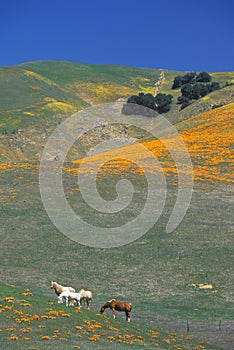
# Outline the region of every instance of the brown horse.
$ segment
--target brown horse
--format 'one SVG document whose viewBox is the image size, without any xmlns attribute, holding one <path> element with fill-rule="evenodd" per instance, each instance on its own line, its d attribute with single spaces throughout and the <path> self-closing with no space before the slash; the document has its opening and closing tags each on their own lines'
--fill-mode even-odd
<svg viewBox="0 0 234 350">
<path fill-rule="evenodd" d="M 62 292 L 66 291 L 75 292 L 75 289 L 71 287 L 65 287 L 53 281 L 51 281 L 51 289 L 54 289 L 55 292 L 58 297 Z"/>
<path fill-rule="evenodd" d="M 129 323 L 130 321 L 130 314 L 132 307 L 131 303 L 118 301 L 114 299 L 112 299 L 104 304 L 101 308 L 100 312 L 101 312 L 102 315 L 106 308 L 110 308 L 112 311 L 113 316 L 115 319 L 116 315 L 115 311 L 124 311 L 126 316 L 126 319 Z"/>
</svg>

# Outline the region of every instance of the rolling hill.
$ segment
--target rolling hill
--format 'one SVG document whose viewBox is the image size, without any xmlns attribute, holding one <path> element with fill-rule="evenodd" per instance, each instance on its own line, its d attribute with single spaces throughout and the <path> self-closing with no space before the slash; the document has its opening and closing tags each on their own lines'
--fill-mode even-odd
<svg viewBox="0 0 234 350">
<path fill-rule="evenodd" d="M 96 104 L 124 99 L 141 91 L 153 93 L 155 83 L 160 75 L 160 70 L 54 61 L 36 61 L 0 69 L 0 176 L 1 180 L 0 197 L 1 214 L 0 327 L 1 340 L 6 349 L 32 348 L 32 338 L 35 349 L 42 347 L 64 349 L 73 348 L 89 349 L 92 341 L 92 347 L 101 349 L 118 348 L 142 349 L 142 347 L 166 349 L 232 349 L 233 325 L 233 231 L 233 158 L 234 86 L 229 85 L 202 98 L 181 111 L 176 103 L 180 90 L 171 90 L 173 78 L 183 72 L 167 71 L 160 91 L 173 94 L 172 110 L 164 116 L 176 127 L 187 147 L 193 163 L 194 189 L 189 209 L 182 222 L 172 234 L 165 234 L 166 224 L 176 202 L 178 183 L 176 164 L 161 142 L 149 134 L 139 133 L 137 129 L 128 130 L 129 139 L 134 138 L 149 149 L 162 166 L 167 185 L 166 201 L 160 218 L 147 234 L 125 246 L 110 249 L 94 248 L 74 242 L 60 232 L 51 222 L 42 204 L 38 176 L 40 159 L 44 146 L 54 129 L 75 112 Z M 92 133 L 87 133 L 77 146 L 80 156 L 76 157 L 72 150 L 63 167 L 63 185 L 69 205 L 86 220 L 92 219 L 94 224 L 109 227 L 122 223 L 140 212 L 146 198 L 147 184 L 143 171 L 118 156 L 129 154 L 137 161 L 141 160 L 149 172 L 156 173 L 158 168 L 142 154 L 134 143 L 122 147 L 110 154 L 117 159 L 108 162 L 110 153 L 105 152 L 87 159 L 91 167 L 97 160 L 107 161 L 98 173 L 97 186 L 101 196 L 107 200 L 113 200 L 116 194 L 115 187 L 118 180 L 126 178 L 133 182 L 135 193 L 133 203 L 125 213 L 121 211 L 116 217 L 97 213 L 84 202 L 77 181 L 77 176 L 84 149 L 92 147 L 96 141 L 105 139 L 101 128 L 96 139 Z M 92 290 L 94 299 L 91 311 L 59 308 L 50 289 L 50 280 Z M 111 298 L 127 299 L 133 303 L 132 322 L 128 326 L 121 316 L 117 320 L 97 315 L 100 305 Z M 223 86 L 234 82 L 234 72 L 226 73 L 212 73 L 212 78 Z M 120 124 L 119 129 L 107 129 L 105 136 L 123 134 Z M 17 312 L 27 320 L 17 324 Z M 26 299 L 29 306 L 22 305 L 21 299 Z M 25 289 L 30 289 L 32 294 L 24 295 Z M 191 328 L 187 334 L 187 321 Z M 88 340 L 94 336 L 95 330 L 96 340 Z M 98 324 L 101 328 L 89 327 Z M 201 339 L 196 341 L 189 337 Z M 118 331 L 109 328 L 116 327 Z"/>
<path fill-rule="evenodd" d="M 1 152 L 0 157 L 1 161 L 39 159 L 44 144 L 44 140 L 60 122 L 73 113 L 90 105 L 115 101 L 121 99 L 126 100 L 129 96 L 141 92 L 154 94 L 155 85 L 160 75 L 160 70 L 152 69 L 144 69 L 128 67 L 101 65 L 89 65 L 77 63 L 58 61 L 35 61 L 12 67 L 1 67 L 0 72 L 0 114 Z M 164 93 L 169 93 L 175 96 L 171 111 L 167 115 L 167 119 L 174 124 L 197 114 L 211 109 L 215 105 L 225 105 L 234 101 L 233 86 L 228 86 L 207 96 L 181 111 L 176 102 L 180 90 L 171 90 L 174 77 L 182 73 L 164 70 L 165 78 L 160 89 Z M 234 73 L 212 73 L 213 80 L 217 81 L 223 86 L 234 82 Z"/>
</svg>

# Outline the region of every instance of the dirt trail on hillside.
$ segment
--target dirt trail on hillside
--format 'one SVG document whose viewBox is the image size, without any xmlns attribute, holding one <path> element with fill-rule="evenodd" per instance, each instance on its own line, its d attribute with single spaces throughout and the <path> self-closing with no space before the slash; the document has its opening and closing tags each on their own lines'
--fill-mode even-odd
<svg viewBox="0 0 234 350">
<path fill-rule="evenodd" d="M 165 80 L 165 74 L 164 70 L 161 70 L 160 75 L 158 80 L 155 84 L 154 97 L 158 96 L 157 95 L 160 91 L 162 87 L 162 85 Z"/>
</svg>

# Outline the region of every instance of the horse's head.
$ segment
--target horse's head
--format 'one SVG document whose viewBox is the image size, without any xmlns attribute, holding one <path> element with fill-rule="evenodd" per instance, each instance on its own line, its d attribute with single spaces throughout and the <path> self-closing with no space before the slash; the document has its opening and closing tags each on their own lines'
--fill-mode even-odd
<svg viewBox="0 0 234 350">
<path fill-rule="evenodd" d="M 77 300 L 74 299 L 70 301 L 70 306 L 75 306 L 79 305 Z"/>
<path fill-rule="evenodd" d="M 55 288 L 54 287 L 54 283 L 55 282 L 51 281 L 51 289 Z"/>
</svg>

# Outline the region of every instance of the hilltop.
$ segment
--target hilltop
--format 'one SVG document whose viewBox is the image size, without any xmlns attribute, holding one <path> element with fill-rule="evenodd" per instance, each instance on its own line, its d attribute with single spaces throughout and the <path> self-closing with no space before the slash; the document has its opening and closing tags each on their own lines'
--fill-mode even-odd
<svg viewBox="0 0 234 350">
<path fill-rule="evenodd" d="M 56 126 L 68 116 L 91 105 L 121 100 L 126 101 L 129 96 L 141 92 L 154 94 L 155 85 L 160 79 L 161 70 L 105 65 L 95 65 L 58 61 L 35 61 L 12 67 L 1 67 L 0 72 L 0 132 L 2 136 L 0 146 L 1 153 L 0 158 L 3 162 L 25 160 L 38 160 L 46 140 Z M 230 103 L 234 100 L 233 86 L 228 86 L 212 93 L 180 111 L 180 107 L 176 102 L 180 90 L 172 90 L 173 79 L 182 72 L 164 70 L 164 78 L 161 82 L 160 87 L 162 93 L 169 93 L 173 95 L 173 102 L 171 111 L 167 113 L 167 119 L 174 124 L 204 111 L 211 110 L 214 105 L 221 106 Z M 222 85 L 234 83 L 234 73 L 212 73 L 212 78 Z"/>
</svg>

